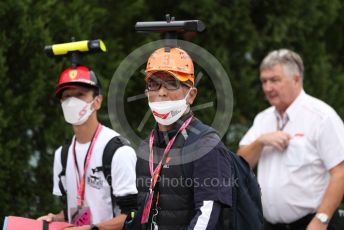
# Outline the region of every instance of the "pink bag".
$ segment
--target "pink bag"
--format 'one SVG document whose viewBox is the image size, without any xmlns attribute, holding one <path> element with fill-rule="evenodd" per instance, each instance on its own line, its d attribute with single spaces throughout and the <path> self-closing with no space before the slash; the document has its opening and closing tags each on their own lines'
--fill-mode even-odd
<svg viewBox="0 0 344 230">
<path fill-rule="evenodd" d="M 51 222 L 49 223 L 45 221 L 38 220 L 21 217 L 13 216 L 9 216 L 5 218 L 3 226 L 3 230 L 62 230 L 66 228 L 74 226 L 74 225 L 64 222 Z"/>
<path fill-rule="evenodd" d="M 91 223 L 91 212 L 89 207 L 86 207 L 81 209 L 75 214 L 74 215 L 72 219 L 72 223 L 76 226 L 90 225 Z"/>
</svg>

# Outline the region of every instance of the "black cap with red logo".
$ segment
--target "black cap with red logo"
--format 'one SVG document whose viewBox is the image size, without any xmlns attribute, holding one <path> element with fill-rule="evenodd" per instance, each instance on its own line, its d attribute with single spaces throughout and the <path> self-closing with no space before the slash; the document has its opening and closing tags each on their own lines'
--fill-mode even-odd
<svg viewBox="0 0 344 230">
<path fill-rule="evenodd" d="M 56 97 L 61 98 L 62 91 L 68 88 L 77 88 L 82 87 L 86 88 L 95 89 L 98 95 L 99 93 L 100 95 L 101 87 L 100 83 L 94 72 L 85 66 L 77 66 L 76 68 L 72 68 L 72 67 L 66 69 L 61 73 L 55 93 Z"/>
</svg>

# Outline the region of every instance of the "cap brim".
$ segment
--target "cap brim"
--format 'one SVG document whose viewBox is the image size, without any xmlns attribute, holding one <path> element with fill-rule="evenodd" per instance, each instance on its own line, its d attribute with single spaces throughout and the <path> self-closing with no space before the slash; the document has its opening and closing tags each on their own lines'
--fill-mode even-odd
<svg viewBox="0 0 344 230">
<path fill-rule="evenodd" d="M 164 72 L 169 74 L 178 80 L 182 82 L 184 82 L 191 81 L 193 85 L 194 83 L 194 78 L 189 74 L 187 74 L 176 72 L 165 70 L 157 70 L 159 71 L 154 71 L 147 73 L 146 77 L 145 78 L 146 81 L 153 75 L 156 73 L 160 72 Z"/>
<path fill-rule="evenodd" d="M 69 84 L 61 86 L 56 89 L 55 94 L 58 97 L 60 97 L 62 92 L 67 89 L 74 89 L 79 90 L 83 92 L 86 92 L 91 89 L 91 87 L 87 87 L 79 85 L 74 85 L 76 84 L 72 85 Z"/>
</svg>

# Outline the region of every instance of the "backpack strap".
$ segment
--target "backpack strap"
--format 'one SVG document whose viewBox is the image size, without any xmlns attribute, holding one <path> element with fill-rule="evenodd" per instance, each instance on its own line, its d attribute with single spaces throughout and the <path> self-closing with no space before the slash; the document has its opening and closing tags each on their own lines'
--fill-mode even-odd
<svg viewBox="0 0 344 230">
<path fill-rule="evenodd" d="M 115 198 L 113 194 L 112 180 L 111 171 L 112 160 L 114 155 L 118 148 L 119 148 L 125 145 L 130 145 L 130 142 L 126 139 L 120 136 L 115 136 L 108 142 L 104 149 L 102 160 L 102 168 L 104 175 L 104 176 L 110 187 L 111 198 L 113 210 L 115 206 Z M 115 215 L 114 213 L 113 211 L 113 215 Z"/>
<path fill-rule="evenodd" d="M 62 182 L 61 177 L 66 175 L 66 168 L 68 156 L 69 148 L 71 144 L 72 140 L 73 139 L 67 139 L 62 147 L 61 152 L 61 161 L 62 169 L 58 176 L 59 177 L 59 181 L 58 185 L 62 195 L 61 199 L 64 206 L 63 210 L 64 212 L 64 219 L 67 220 L 68 220 L 68 211 L 67 194 Z"/>
<path fill-rule="evenodd" d="M 182 165 L 183 173 L 185 178 L 192 178 L 193 176 L 193 160 L 190 164 L 190 160 L 191 155 L 194 155 L 199 149 L 198 150 L 199 145 L 194 143 L 203 137 L 210 134 L 218 136 L 217 131 L 211 127 L 208 126 L 204 124 L 199 120 L 195 117 L 194 120 L 190 125 L 190 131 L 184 145 L 185 147 L 182 148 L 182 155 L 181 153 L 182 161 Z"/>
<path fill-rule="evenodd" d="M 110 187 L 112 206 L 114 209 L 115 205 L 115 198 L 113 195 L 112 181 L 111 170 L 112 160 L 115 153 L 117 149 L 125 145 L 130 145 L 130 142 L 126 139 L 120 136 L 115 136 L 107 143 L 104 149 L 102 160 L 102 166 L 100 170 L 103 170 L 104 176 Z M 66 170 L 69 148 L 72 141 L 71 139 L 67 139 L 61 149 L 61 161 L 62 169 L 58 176 L 59 178 L 59 188 L 62 195 L 61 199 L 64 206 L 63 210 L 64 212 L 64 216 L 65 220 L 68 220 L 68 211 L 67 194 L 62 182 L 61 177 L 66 175 Z"/>
</svg>

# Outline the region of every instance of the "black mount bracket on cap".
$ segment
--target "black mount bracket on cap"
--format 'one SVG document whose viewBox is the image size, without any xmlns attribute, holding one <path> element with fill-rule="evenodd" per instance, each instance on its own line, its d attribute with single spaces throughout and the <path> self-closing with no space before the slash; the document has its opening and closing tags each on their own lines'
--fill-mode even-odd
<svg viewBox="0 0 344 230">
<path fill-rule="evenodd" d="M 68 52 L 70 56 L 71 64 L 72 68 L 77 68 L 77 66 L 81 65 L 82 61 L 82 53 L 78 51 L 70 51 Z M 75 37 L 72 37 L 71 40 L 73 42 L 75 42 Z"/>
<path fill-rule="evenodd" d="M 177 37 L 178 33 L 195 32 L 203 32 L 206 27 L 202 21 L 198 20 L 193 20 L 175 21 L 175 17 L 171 17 L 170 14 L 166 14 L 166 21 L 157 21 L 137 22 L 135 25 L 135 30 L 138 32 L 159 32 L 164 34 L 164 38 L 165 52 L 169 52 L 172 47 L 177 47 Z"/>
</svg>

